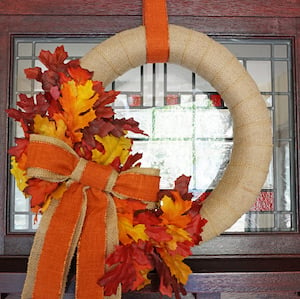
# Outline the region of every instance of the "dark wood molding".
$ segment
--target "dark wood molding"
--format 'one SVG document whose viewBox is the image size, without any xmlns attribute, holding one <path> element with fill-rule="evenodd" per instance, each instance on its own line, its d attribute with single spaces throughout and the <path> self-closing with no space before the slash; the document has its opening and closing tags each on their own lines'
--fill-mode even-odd
<svg viewBox="0 0 300 299">
<path fill-rule="evenodd" d="M 206 16 L 221 17 L 226 16 L 230 17 L 237 16 L 282 17 L 300 17 L 300 2 L 295 0 L 285 1 L 271 0 L 267 1 L 257 0 L 245 0 L 241 1 L 235 0 L 204 0 L 200 1 L 182 0 L 168 0 L 167 2 L 169 15 L 194 16 Z M 94 15 L 99 16 L 108 15 L 113 17 L 123 15 L 134 16 L 142 14 L 142 0 L 134 0 L 128 1 L 120 0 L 108 1 L 86 0 L 69 0 L 61 1 L 57 0 L 47 1 L 41 1 L 35 0 L 27 1 L 17 0 L 11 1 L 5 0 L 1 2 L 0 14 L 7 15 L 63 15 L 61 16 L 72 15 L 87 16 Z"/>
</svg>

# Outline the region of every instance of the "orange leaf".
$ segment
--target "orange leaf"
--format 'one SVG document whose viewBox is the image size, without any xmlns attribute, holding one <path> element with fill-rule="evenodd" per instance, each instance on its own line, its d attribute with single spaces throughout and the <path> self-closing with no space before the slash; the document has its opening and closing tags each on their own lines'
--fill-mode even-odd
<svg viewBox="0 0 300 299">
<path fill-rule="evenodd" d="M 191 220 L 191 217 L 188 215 L 184 215 L 191 207 L 192 206 L 192 202 L 187 200 L 183 200 L 179 194 L 178 192 L 171 191 L 172 195 L 174 199 L 166 195 L 162 198 L 161 203 L 161 209 L 163 212 L 161 219 L 162 219 L 164 224 L 173 224 L 179 227 L 185 228 Z"/>
<path fill-rule="evenodd" d="M 82 137 L 82 133 L 83 132 L 79 131 L 88 126 L 91 121 L 95 119 L 96 115 L 92 105 L 98 100 L 98 96 L 93 89 L 93 82 L 89 79 L 84 85 L 76 84 L 75 81 L 70 81 L 62 85 L 61 90 L 62 96 L 58 99 L 64 111 L 63 116 L 68 129 L 68 131 L 72 138 L 74 143 L 80 141 Z"/>
</svg>

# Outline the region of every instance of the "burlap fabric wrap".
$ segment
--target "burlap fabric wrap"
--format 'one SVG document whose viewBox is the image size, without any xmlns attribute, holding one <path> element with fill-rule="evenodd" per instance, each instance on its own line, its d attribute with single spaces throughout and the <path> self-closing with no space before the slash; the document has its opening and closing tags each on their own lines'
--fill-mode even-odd
<svg viewBox="0 0 300 299">
<path fill-rule="evenodd" d="M 52 182 L 66 182 L 68 188 L 60 200 L 53 199 L 49 207 L 43 217 L 35 237 L 29 260 L 26 279 L 21 298 L 35 298 L 42 299 L 63 298 L 66 280 L 71 260 L 77 246 L 77 260 L 76 293 L 77 298 L 121 298 L 121 291 L 120 286 L 116 295 L 105 297 L 97 281 L 104 273 L 104 258 L 111 253 L 119 242 L 118 235 L 118 222 L 114 198 L 124 199 L 131 198 L 142 201 L 147 204 L 149 208 L 155 208 L 159 186 L 159 170 L 150 168 L 132 168 L 119 173 L 110 166 L 101 165 L 80 158 L 74 150 L 61 140 L 53 137 L 32 134 L 27 149 L 27 176 L 33 177 Z"/>
<path fill-rule="evenodd" d="M 272 142 L 270 116 L 268 112 L 264 101 L 254 81 L 240 63 L 227 49 L 204 34 L 175 25 L 169 25 L 169 63 L 178 64 L 187 68 L 204 78 L 219 92 L 229 109 L 234 123 L 234 144 L 230 162 L 222 178 L 215 189 L 205 202 L 201 211 L 202 216 L 208 220 L 202 235 L 204 242 L 222 233 L 234 223 L 237 219 L 251 208 L 267 176 L 272 150 Z M 81 59 L 81 66 L 94 72 L 94 79 L 101 81 L 106 85 L 130 69 L 146 63 L 146 51 L 145 28 L 143 26 L 124 31 L 103 42 L 93 49 Z"/>
</svg>

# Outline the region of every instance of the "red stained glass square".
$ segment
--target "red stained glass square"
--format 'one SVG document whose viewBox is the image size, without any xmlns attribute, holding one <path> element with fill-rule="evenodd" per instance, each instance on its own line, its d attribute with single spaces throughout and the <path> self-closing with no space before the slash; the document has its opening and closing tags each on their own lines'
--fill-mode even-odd
<svg viewBox="0 0 300 299">
<path fill-rule="evenodd" d="M 270 191 L 262 191 L 259 195 L 254 205 L 251 209 L 250 211 L 274 211 L 274 192 Z"/>
<path fill-rule="evenodd" d="M 169 105 L 174 105 L 179 104 L 179 99 L 178 95 L 167 95 L 166 100 L 166 104 Z"/>
<path fill-rule="evenodd" d="M 129 106 L 134 107 L 141 106 L 142 102 L 141 95 L 131 95 L 129 98 Z"/>
<path fill-rule="evenodd" d="M 210 97 L 210 99 L 214 107 L 222 107 L 222 99 L 220 95 L 216 94 L 211 94 Z"/>
</svg>

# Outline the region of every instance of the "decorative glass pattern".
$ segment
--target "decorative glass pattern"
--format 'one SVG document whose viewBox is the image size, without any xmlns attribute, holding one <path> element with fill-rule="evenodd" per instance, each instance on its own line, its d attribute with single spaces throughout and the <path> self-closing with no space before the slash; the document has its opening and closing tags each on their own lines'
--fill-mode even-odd
<svg viewBox="0 0 300 299">
<path fill-rule="evenodd" d="M 192 176 L 190 187 L 195 196 L 206 197 L 214 189 L 221 177 L 229 161 L 233 140 L 233 126 L 230 114 L 223 100 L 210 84 L 187 69 L 171 64 L 147 64 L 129 71 L 118 78 L 107 88 L 122 91 L 114 104 L 117 117 L 132 117 L 140 122 L 140 127 L 149 135 L 141 137 L 133 133 L 129 134 L 135 141 L 134 151 L 143 152 L 142 164 L 146 167 L 159 167 L 161 171 L 161 188 L 172 188 L 174 180 L 182 174 Z M 248 213 L 243 215 L 227 232 L 249 232 L 296 231 L 296 221 L 294 167 L 294 142 L 293 105 L 291 61 L 291 40 L 281 40 L 235 39 L 233 40 L 218 40 L 236 55 L 256 81 L 268 107 L 273 124 L 273 136 L 274 144 L 273 157 L 268 176 L 256 203 Z M 56 46 L 63 44 L 71 59 L 81 57 L 91 48 L 99 43 L 102 39 L 46 38 L 16 38 L 13 89 L 14 93 L 13 104 L 17 101 L 18 94 L 34 95 L 40 91 L 40 85 L 26 79 L 23 72 L 24 68 L 40 66 L 37 57 L 41 49 L 53 51 Z M 30 214 L 29 201 L 16 188 L 12 179 L 11 185 L 10 224 L 10 232 L 34 232 L 38 225 L 34 220 L 34 215 Z M 19 135 L 18 128 L 11 124 L 12 135 Z"/>
</svg>

